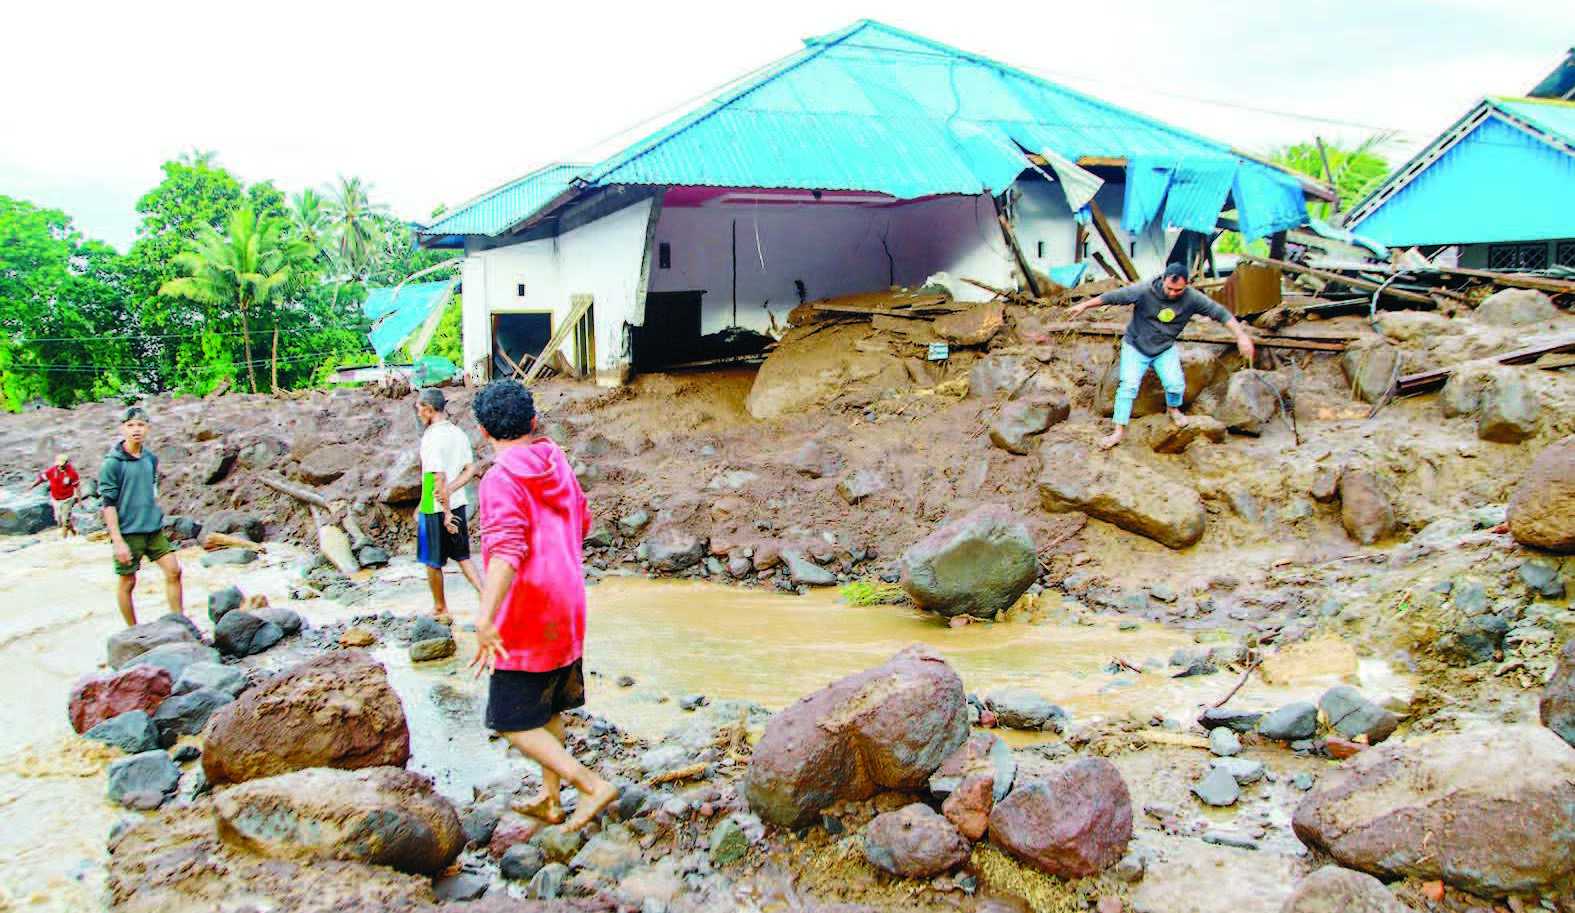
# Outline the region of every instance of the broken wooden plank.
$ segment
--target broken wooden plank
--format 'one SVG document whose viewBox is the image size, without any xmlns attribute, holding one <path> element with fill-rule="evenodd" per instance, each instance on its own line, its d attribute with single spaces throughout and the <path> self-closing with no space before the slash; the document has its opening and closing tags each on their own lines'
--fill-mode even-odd
<svg viewBox="0 0 1575 913">
<path fill-rule="evenodd" d="M 1037 299 L 1044 295 L 1035 278 L 1031 267 L 1022 251 L 1011 224 L 1004 214 L 1000 213 L 998 208 L 998 221 L 1006 241 L 1024 278 L 1024 283 L 1032 295 Z"/>
<path fill-rule="evenodd" d="M 1341 283 L 1351 287 L 1374 291 L 1380 290 L 1383 295 L 1414 303 L 1425 305 L 1430 309 L 1435 306 L 1433 300 L 1426 295 L 1385 286 L 1377 282 L 1280 260 L 1241 253 L 1240 259 L 1270 266 L 1275 266 L 1289 272 L 1310 275 L 1331 283 Z"/>
<path fill-rule="evenodd" d="M 1521 364 L 1533 362 L 1545 355 L 1563 353 L 1575 351 L 1575 336 L 1567 336 L 1553 341 L 1484 359 L 1477 359 L 1448 367 L 1402 376 L 1396 380 L 1396 396 L 1408 396 L 1441 388 L 1455 371 L 1472 364 L 1490 362 L 1502 365 Z"/>
<path fill-rule="evenodd" d="M 1539 290 L 1551 294 L 1575 294 L 1575 281 L 1562 280 L 1550 277 L 1541 277 L 1471 268 L 1431 265 L 1424 268 L 1416 268 L 1403 271 L 1420 273 L 1433 272 L 1445 275 L 1453 275 L 1486 280 L 1499 285 Z"/>
<path fill-rule="evenodd" d="M 523 379 L 524 385 L 529 386 L 547 365 L 547 359 L 562 346 L 586 312 L 593 306 L 594 298 L 590 295 L 571 295 L 571 308 L 565 319 L 543 349 Z"/>
<path fill-rule="evenodd" d="M 1109 250 L 1115 257 L 1127 279 L 1134 282 L 1140 278 L 1140 274 L 1114 232 L 1098 204 L 1090 199 L 1088 204 L 1093 223 L 1097 232 Z"/>
</svg>

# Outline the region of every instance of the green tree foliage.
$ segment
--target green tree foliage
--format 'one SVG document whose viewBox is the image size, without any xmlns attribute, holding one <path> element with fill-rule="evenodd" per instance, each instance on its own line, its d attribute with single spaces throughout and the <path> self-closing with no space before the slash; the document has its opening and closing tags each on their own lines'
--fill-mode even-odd
<svg viewBox="0 0 1575 913">
<path fill-rule="evenodd" d="M 1342 210 L 1348 209 L 1375 189 L 1389 173 L 1390 166 L 1379 150 L 1393 137 L 1389 134 L 1376 134 L 1350 148 L 1325 144 L 1324 149 Z M 1314 142 L 1293 144 L 1279 149 L 1271 156 L 1271 160 L 1292 170 L 1325 181 L 1329 180 L 1318 145 Z M 1239 233 L 1229 230 L 1222 234 L 1214 249 L 1222 253 L 1248 252 L 1261 256 L 1267 254 L 1268 244 L 1260 238 L 1247 246 Z M 1333 204 L 1319 200 L 1307 202 L 1309 216 L 1326 221 L 1335 213 Z"/>
</svg>

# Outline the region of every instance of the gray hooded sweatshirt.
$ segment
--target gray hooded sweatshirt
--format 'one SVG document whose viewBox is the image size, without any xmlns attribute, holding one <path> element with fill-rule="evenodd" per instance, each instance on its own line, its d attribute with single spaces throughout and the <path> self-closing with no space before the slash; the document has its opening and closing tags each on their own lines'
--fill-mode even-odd
<svg viewBox="0 0 1575 913">
<path fill-rule="evenodd" d="M 104 460 L 99 474 L 98 489 L 104 507 L 116 507 L 121 534 L 142 534 L 159 532 L 163 526 L 163 512 L 156 503 L 157 495 L 158 460 L 151 451 L 144 449 L 139 457 L 133 457 L 125 450 L 123 442 L 118 442 Z"/>
</svg>

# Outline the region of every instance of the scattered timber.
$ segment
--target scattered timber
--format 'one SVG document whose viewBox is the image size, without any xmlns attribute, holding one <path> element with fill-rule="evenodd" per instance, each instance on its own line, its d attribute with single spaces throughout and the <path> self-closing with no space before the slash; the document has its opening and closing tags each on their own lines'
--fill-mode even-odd
<svg viewBox="0 0 1575 913">
<path fill-rule="evenodd" d="M 1425 306 L 1431 309 L 1435 304 L 1433 300 L 1425 294 L 1403 290 L 1365 279 L 1297 264 L 1286 261 L 1246 254 L 1242 254 L 1240 259 L 1270 266 L 1276 266 L 1288 272 L 1313 276 L 1331 283 L 1337 283 L 1369 291 L 1379 291 L 1381 295 Z"/>
<path fill-rule="evenodd" d="M 1454 371 L 1471 364 L 1490 362 L 1503 365 L 1532 363 L 1545 355 L 1575 352 L 1575 336 L 1567 336 L 1546 343 L 1514 351 L 1487 359 L 1479 359 L 1443 368 L 1402 376 L 1396 381 L 1395 396 L 1407 396 L 1442 388 Z"/>
<path fill-rule="evenodd" d="M 1140 275 L 1135 265 L 1126 252 L 1120 240 L 1114 232 L 1098 204 L 1092 200 L 1088 203 L 1093 225 L 1109 251 L 1113 254 L 1126 278 L 1130 281 L 1138 281 Z"/>
</svg>

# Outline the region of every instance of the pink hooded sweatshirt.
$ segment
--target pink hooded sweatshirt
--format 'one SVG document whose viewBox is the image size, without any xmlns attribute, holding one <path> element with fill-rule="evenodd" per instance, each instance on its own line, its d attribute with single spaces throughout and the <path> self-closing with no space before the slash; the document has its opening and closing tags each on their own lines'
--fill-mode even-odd
<svg viewBox="0 0 1575 913">
<path fill-rule="evenodd" d="M 494 619 L 507 655 L 496 663 L 496 669 L 545 672 L 569 665 L 582 656 L 586 614 L 586 600 L 582 561 L 583 540 L 592 523 L 587 501 L 563 451 L 553 442 L 545 438 L 504 450 L 479 484 L 482 555 L 485 566 L 498 559 L 514 567 L 517 574 Z"/>
</svg>

